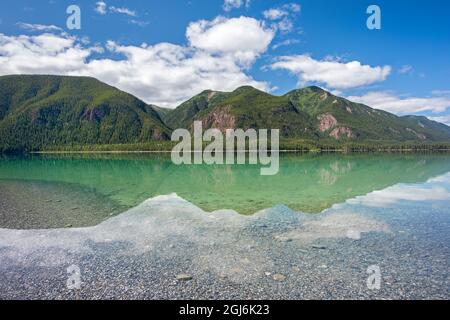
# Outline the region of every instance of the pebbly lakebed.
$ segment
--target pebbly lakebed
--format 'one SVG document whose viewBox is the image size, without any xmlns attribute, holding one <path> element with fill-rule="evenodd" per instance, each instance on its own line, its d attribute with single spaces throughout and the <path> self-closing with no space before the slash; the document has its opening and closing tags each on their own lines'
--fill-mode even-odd
<svg viewBox="0 0 450 320">
<path fill-rule="evenodd" d="M 160 180 L 154 174 L 148 199 L 140 202 L 136 192 L 147 187 L 146 172 L 138 165 L 141 175 L 128 161 L 149 165 L 146 158 L 88 159 L 82 171 L 84 158 L 41 158 L 0 161 L 0 192 L 9 195 L 2 198 L 4 221 L 11 221 L 11 216 L 20 205 L 25 210 L 28 202 L 39 194 L 39 210 L 32 208 L 40 217 L 50 205 L 62 216 L 58 218 L 36 218 L 32 224 L 26 224 L 26 212 L 8 225 L 2 225 L 0 231 L 0 299 L 329 299 L 449 299 L 450 223 L 450 176 L 447 157 L 422 155 L 414 157 L 394 157 L 382 164 L 378 172 L 370 159 L 349 157 L 301 158 L 282 160 L 280 177 L 271 178 L 271 187 L 283 188 L 284 193 L 277 189 L 270 197 L 263 180 L 259 181 L 260 195 L 247 192 L 234 199 L 235 207 L 226 205 L 230 199 L 215 204 L 209 197 L 201 194 L 200 182 L 194 179 L 188 188 L 189 177 L 197 175 L 178 170 L 195 170 L 166 167 L 166 160 L 152 160 L 149 171 L 156 173 L 155 165 L 165 175 L 172 170 L 171 178 Z M 226 186 L 241 184 L 243 171 L 238 174 L 229 168 L 212 168 L 208 175 L 203 174 L 205 185 L 214 175 L 216 183 L 203 190 L 217 190 L 220 181 Z M 134 181 L 133 192 L 124 191 L 109 181 L 118 179 L 114 165 L 107 171 L 91 165 L 97 161 L 119 162 L 127 172 L 121 182 Z M 370 288 L 367 281 L 374 266 L 380 270 L 379 288 Z M 80 289 L 67 287 L 74 266 L 79 271 Z M 264 202 L 254 206 L 253 214 L 241 214 L 240 207 L 249 206 L 253 198 Z M 69 217 L 81 223 L 66 228 L 52 221 L 63 219 L 60 224 L 70 223 Z M 25 191 L 31 197 L 21 202 L 13 196 L 21 193 Z M 75 161 L 77 176 L 66 161 Z M 156 194 L 166 188 L 177 193 Z M 317 199 L 308 200 L 305 194 L 316 194 Z M 224 197 L 233 198 L 231 189 Z M 174 183 L 184 176 L 187 180 Z M 59 206 L 67 211 L 60 214 Z"/>
</svg>

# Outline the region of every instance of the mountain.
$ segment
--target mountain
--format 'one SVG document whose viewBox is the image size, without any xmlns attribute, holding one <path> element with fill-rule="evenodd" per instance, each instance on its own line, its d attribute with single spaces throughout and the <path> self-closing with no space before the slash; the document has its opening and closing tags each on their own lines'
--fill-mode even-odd
<svg viewBox="0 0 450 320">
<path fill-rule="evenodd" d="M 245 129 L 250 128 L 278 128 L 283 137 L 314 137 L 314 129 L 311 125 L 312 119 L 308 113 L 296 108 L 287 98 L 274 96 L 251 87 L 241 87 L 230 93 L 211 91 L 205 91 L 182 104 L 168 115 L 166 119 L 166 124 L 172 128 L 191 128 L 193 121 L 198 120 L 203 122 L 204 129 L 214 127 L 223 130 L 229 128 L 241 128 Z"/>
<path fill-rule="evenodd" d="M 241 87 L 232 92 L 205 91 L 183 103 L 174 110 L 147 104 L 133 96 L 92 78 L 81 77 L 28 75 L 0 76 L 0 151 L 30 151 L 46 149 L 71 148 L 83 146 L 121 144 L 125 146 L 163 140 L 170 140 L 171 131 L 178 128 L 191 129 L 194 121 L 202 121 L 204 129 L 215 127 L 224 130 L 230 128 L 280 129 L 281 138 L 296 141 L 305 140 L 317 143 L 380 142 L 403 142 L 419 144 L 437 142 L 450 142 L 450 127 L 420 116 L 405 116 L 401 117 L 338 97 L 318 87 L 310 87 L 292 91 L 282 96 L 274 96 L 249 86 Z"/>
<path fill-rule="evenodd" d="M 224 92 L 205 91 L 194 97 L 167 114 L 165 118 L 167 125 L 171 128 L 191 128 L 193 121 L 203 121 L 203 128 L 264 128 L 268 129 L 275 128 L 280 129 L 280 135 L 284 138 L 319 139 L 342 141 L 368 141 L 423 142 L 450 141 L 450 127 L 423 117 L 413 116 L 407 116 L 401 117 L 338 97 L 318 87 L 309 87 L 292 91 L 282 96 L 274 96 L 251 87 L 245 86 L 228 93 Z"/>
<path fill-rule="evenodd" d="M 151 108 L 155 111 L 156 111 L 161 120 L 165 123 L 168 115 L 172 110 L 172 109 L 165 108 L 154 105 L 150 105 Z"/>
<path fill-rule="evenodd" d="M 101 82 L 93 78 L 83 77 L 48 76 L 34 75 L 0 76 L 0 151 L 31 150 L 38 150 L 42 148 L 61 145 L 138 143 L 153 140 L 165 140 L 170 139 L 170 130 L 163 122 L 159 113 L 142 101 L 129 94 Z"/>
</svg>

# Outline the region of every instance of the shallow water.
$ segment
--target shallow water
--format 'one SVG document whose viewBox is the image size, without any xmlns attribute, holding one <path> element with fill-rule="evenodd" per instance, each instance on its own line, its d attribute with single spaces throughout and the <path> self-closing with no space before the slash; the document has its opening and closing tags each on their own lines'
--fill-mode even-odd
<svg viewBox="0 0 450 320">
<path fill-rule="evenodd" d="M 72 194 L 87 206 L 90 202 L 89 192 L 100 200 L 91 210 L 101 212 L 107 205 L 134 207 L 114 217 L 106 217 L 91 227 L 38 230 L 0 229 L 0 298 L 129 298 L 184 299 L 189 298 L 292 299 L 313 298 L 336 299 L 346 298 L 369 299 L 450 299 L 450 157 L 446 155 L 363 155 L 287 156 L 282 158 L 279 177 L 260 177 L 258 168 L 246 166 L 232 167 L 174 167 L 165 156 L 117 156 L 4 158 L 0 162 L 0 180 L 9 187 L 12 182 L 55 184 L 58 198 L 64 203 L 66 192 Z M 73 264 L 80 268 L 83 283 L 80 290 L 73 291 L 66 288 L 67 268 Z M 379 266 L 382 278 L 380 289 L 370 289 L 367 284 L 369 266 Z M 182 273 L 190 274 L 192 281 L 177 281 L 176 276 Z M 68 211 L 57 219 L 74 214 Z M 77 219 L 88 219 L 79 215 Z"/>
<path fill-rule="evenodd" d="M 336 203 L 399 183 L 411 183 L 424 182 L 430 178 L 450 171 L 450 155 L 373 155 L 369 154 L 349 155 L 336 154 L 320 155 L 285 155 L 281 157 L 279 174 L 272 176 L 261 176 L 258 165 L 212 166 L 204 165 L 180 166 L 173 165 L 168 155 L 93 155 L 6 157 L 0 158 L 0 190 L 11 189 L 11 184 L 20 182 L 21 188 L 13 188 L 22 206 L 10 208 L 15 211 L 31 210 L 38 211 L 35 215 L 48 214 L 45 209 L 47 204 L 59 203 L 60 223 L 73 224 L 69 218 L 72 214 L 71 207 L 79 208 L 85 215 L 79 214 L 77 226 L 86 226 L 101 219 L 133 207 L 152 197 L 174 193 L 206 211 L 212 211 L 222 209 L 231 209 L 243 214 L 252 214 L 258 211 L 278 204 L 285 205 L 294 210 L 310 213 L 318 213 Z M 35 195 L 36 202 L 21 199 L 32 193 L 35 184 L 44 184 L 49 188 L 53 187 L 59 191 Z M 96 209 L 91 206 L 92 199 L 87 199 L 91 193 L 98 204 Z M 73 200 L 65 206 L 62 200 L 64 194 Z M 10 227 L 11 223 L 7 224 L 1 218 L 0 227 Z M 54 224 L 38 226 L 35 224 L 30 227 L 54 227 Z M 42 210 L 35 210 L 34 205 L 41 206 Z M 56 211 L 50 206 L 49 212 Z M 31 206 L 27 209 L 24 203 Z"/>
</svg>

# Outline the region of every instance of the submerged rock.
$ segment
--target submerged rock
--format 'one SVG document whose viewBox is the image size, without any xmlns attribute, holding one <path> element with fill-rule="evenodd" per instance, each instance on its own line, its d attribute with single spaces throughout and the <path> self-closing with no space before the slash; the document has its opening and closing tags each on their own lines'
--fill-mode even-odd
<svg viewBox="0 0 450 320">
<path fill-rule="evenodd" d="M 176 277 L 177 280 L 180 281 L 189 281 L 193 279 L 193 277 L 187 274 L 178 274 Z"/>
<path fill-rule="evenodd" d="M 273 280 L 280 282 L 281 282 L 286 280 L 286 276 L 282 274 L 275 274 L 272 276 Z"/>
<path fill-rule="evenodd" d="M 274 238 L 276 241 L 283 242 L 290 242 L 294 240 L 292 238 L 280 235 L 276 235 L 278 236 L 274 236 Z"/>
</svg>

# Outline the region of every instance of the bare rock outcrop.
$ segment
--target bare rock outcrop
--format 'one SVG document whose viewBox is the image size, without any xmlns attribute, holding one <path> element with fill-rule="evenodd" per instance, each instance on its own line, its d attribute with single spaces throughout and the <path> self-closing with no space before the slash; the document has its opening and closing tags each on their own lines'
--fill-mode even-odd
<svg viewBox="0 0 450 320">
<path fill-rule="evenodd" d="M 220 107 L 215 110 L 201 120 L 202 122 L 203 128 L 214 128 L 218 129 L 224 133 L 227 129 L 234 129 L 236 124 L 235 116 L 231 114 L 230 109 L 231 111 L 231 106 L 226 106 L 224 107 Z"/>
<path fill-rule="evenodd" d="M 328 113 L 326 113 L 318 116 L 319 124 L 319 130 L 322 132 L 328 131 L 329 130 L 336 126 L 338 123 L 335 117 L 332 115 Z"/>
<path fill-rule="evenodd" d="M 337 120 L 332 114 L 328 113 L 326 113 L 318 116 L 319 124 L 319 130 L 322 132 L 330 131 L 329 136 L 336 139 L 339 139 L 343 137 L 349 138 L 354 138 L 354 134 L 352 130 L 349 128 L 345 126 L 339 125 L 338 121 Z"/>
<path fill-rule="evenodd" d="M 331 131 L 330 136 L 336 139 L 339 139 L 343 137 L 349 138 L 354 138 L 354 135 L 351 129 L 347 127 L 341 126 L 339 127 L 337 127 Z"/>
</svg>

